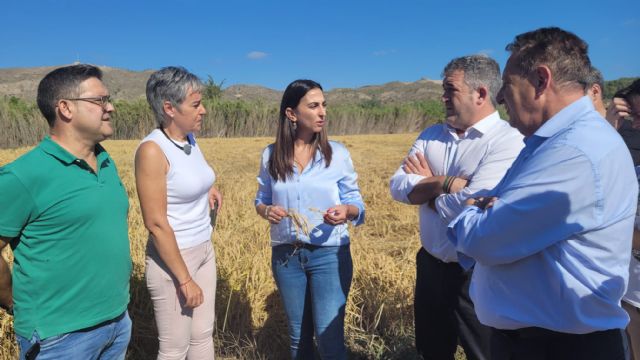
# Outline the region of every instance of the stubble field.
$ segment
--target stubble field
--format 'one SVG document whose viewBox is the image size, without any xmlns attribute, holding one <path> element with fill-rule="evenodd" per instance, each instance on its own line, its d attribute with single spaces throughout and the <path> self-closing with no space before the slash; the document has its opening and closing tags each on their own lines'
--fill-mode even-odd
<svg viewBox="0 0 640 360">
<path fill-rule="evenodd" d="M 392 201 L 388 189 L 388 180 L 408 150 L 416 134 L 337 136 L 332 138 L 345 144 L 351 153 L 366 206 L 366 223 L 352 230 L 352 254 L 354 262 L 354 277 L 347 308 L 346 336 L 352 359 L 414 359 L 412 298 L 415 275 L 415 254 L 419 246 L 419 240 L 416 208 Z M 273 140 L 269 138 L 235 138 L 231 139 L 199 139 L 198 143 L 217 175 L 216 184 L 223 194 L 224 201 L 213 237 L 218 273 L 215 343 L 218 359 L 288 359 L 286 320 L 270 270 L 270 251 L 267 222 L 255 214 L 253 202 L 257 185 L 256 180 L 260 151 Z M 144 264 L 147 235 L 140 213 L 133 177 L 133 155 L 138 141 L 107 141 L 103 144 L 115 160 L 130 198 L 129 229 L 133 267 L 129 311 L 134 324 L 127 359 L 154 359 L 157 351 L 156 331 L 151 304 L 144 280 Z M 0 310 L 0 360 L 16 359 L 17 349 L 13 341 L 12 318 Z M 10 162 L 29 149 L 22 148 L 14 150 L 0 150 L 0 166 Z M 11 260 L 11 251 L 6 248 L 2 256 Z M 458 359 L 465 359 L 459 350 Z"/>
</svg>

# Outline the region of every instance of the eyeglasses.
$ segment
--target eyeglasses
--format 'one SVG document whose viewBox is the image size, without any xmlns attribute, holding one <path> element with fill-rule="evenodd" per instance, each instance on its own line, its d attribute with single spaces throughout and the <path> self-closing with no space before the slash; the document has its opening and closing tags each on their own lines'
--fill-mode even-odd
<svg viewBox="0 0 640 360">
<path fill-rule="evenodd" d="M 74 98 L 67 99 L 65 100 L 80 101 L 85 101 L 101 106 L 104 111 L 106 111 L 106 109 L 109 103 L 111 103 L 110 97 L 111 96 L 108 95 L 104 96 L 96 97 Z"/>
</svg>

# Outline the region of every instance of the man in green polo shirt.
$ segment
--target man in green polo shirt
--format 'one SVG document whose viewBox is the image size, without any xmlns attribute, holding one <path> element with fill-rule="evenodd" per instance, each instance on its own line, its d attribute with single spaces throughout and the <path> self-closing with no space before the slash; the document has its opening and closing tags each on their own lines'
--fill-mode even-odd
<svg viewBox="0 0 640 360">
<path fill-rule="evenodd" d="M 80 64 L 57 69 L 47 74 L 39 84 L 37 99 L 39 108 L 50 126 L 50 134 L 35 148 L 13 162 L 0 168 L 0 192 L 2 199 L 0 210 L 0 250 L 10 243 L 14 256 L 13 274 L 0 256 L 0 305 L 15 313 L 14 326 L 20 349 L 20 358 L 55 359 L 124 359 L 131 332 L 131 322 L 127 313 L 131 264 L 127 227 L 128 199 L 112 159 L 99 143 L 114 133 L 109 116 L 114 110 L 98 67 Z"/>
</svg>

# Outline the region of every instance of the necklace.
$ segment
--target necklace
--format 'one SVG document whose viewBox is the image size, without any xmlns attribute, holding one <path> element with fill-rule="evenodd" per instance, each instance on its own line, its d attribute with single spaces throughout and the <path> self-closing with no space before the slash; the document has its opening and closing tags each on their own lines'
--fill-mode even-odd
<svg viewBox="0 0 640 360">
<path fill-rule="evenodd" d="M 190 155 L 191 151 L 191 145 L 188 141 L 184 146 L 181 146 L 179 145 L 168 136 L 162 127 L 160 127 L 160 129 L 164 136 L 175 146 L 179 149 L 183 151 L 186 155 Z"/>
<path fill-rule="evenodd" d="M 312 151 L 313 153 L 313 147 L 308 145 L 305 145 L 299 152 L 298 150 L 298 154 L 296 157 L 295 150 L 294 148 L 294 163 L 297 164 L 301 172 L 305 167 L 309 162 L 313 156 Z M 304 166 L 303 167 L 303 162 L 307 164 L 306 165 Z M 307 161 L 301 161 L 301 157 L 302 159 Z"/>
</svg>

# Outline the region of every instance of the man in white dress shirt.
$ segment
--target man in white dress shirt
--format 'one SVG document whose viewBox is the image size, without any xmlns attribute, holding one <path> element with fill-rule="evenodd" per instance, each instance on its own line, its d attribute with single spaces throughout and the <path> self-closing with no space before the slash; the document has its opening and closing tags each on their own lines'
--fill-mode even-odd
<svg viewBox="0 0 640 360">
<path fill-rule="evenodd" d="M 468 359 L 488 359 L 489 329 L 479 323 L 468 293 L 471 274 L 459 265 L 456 250 L 446 237 L 447 224 L 459 214 L 468 198 L 480 196 L 498 183 L 523 147 L 522 135 L 501 118 L 496 110 L 496 95 L 501 86 L 500 66 L 488 56 L 474 55 L 453 59 L 444 69 L 442 100 L 446 108 L 446 122 L 428 127 L 420 134 L 403 163 L 391 179 L 390 188 L 394 200 L 419 206 L 421 246 L 416 258 L 417 272 L 414 302 L 416 349 L 426 359 L 453 359 L 459 339 Z"/>
</svg>

